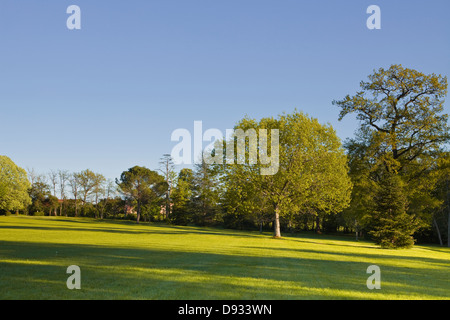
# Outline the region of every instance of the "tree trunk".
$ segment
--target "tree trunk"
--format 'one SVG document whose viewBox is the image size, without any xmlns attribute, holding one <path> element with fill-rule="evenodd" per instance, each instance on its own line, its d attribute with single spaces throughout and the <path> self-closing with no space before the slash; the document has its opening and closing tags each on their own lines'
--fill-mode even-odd
<svg viewBox="0 0 450 320">
<path fill-rule="evenodd" d="M 274 229 L 274 238 L 281 238 L 280 226 L 279 215 L 279 211 L 280 211 L 278 206 L 276 206 L 275 211 Z"/>
<path fill-rule="evenodd" d="M 433 218 L 433 222 L 436 228 L 440 244 L 440 246 L 443 246 L 443 244 L 439 228 L 436 220 L 434 219 L 436 218 Z"/>
<path fill-rule="evenodd" d="M 448 223 L 447 242 L 447 246 L 450 247 L 450 206 L 449 189 L 449 182 L 447 178 L 447 200 L 448 218 Z"/>
<path fill-rule="evenodd" d="M 448 247 L 450 247 L 450 206 L 447 207 L 449 207 L 448 210 L 448 228 L 447 237 Z"/>
<path fill-rule="evenodd" d="M 170 212 L 170 200 L 169 191 L 167 191 L 166 194 L 166 208 L 165 217 L 166 219 L 169 218 Z"/>
<path fill-rule="evenodd" d="M 316 220 L 316 233 L 320 234 L 321 233 L 320 226 L 320 218 L 318 214 L 317 213 Z"/>
<path fill-rule="evenodd" d="M 138 200 L 137 209 L 137 223 L 138 225 L 140 221 L 141 205 L 140 200 L 139 202 Z"/>
</svg>

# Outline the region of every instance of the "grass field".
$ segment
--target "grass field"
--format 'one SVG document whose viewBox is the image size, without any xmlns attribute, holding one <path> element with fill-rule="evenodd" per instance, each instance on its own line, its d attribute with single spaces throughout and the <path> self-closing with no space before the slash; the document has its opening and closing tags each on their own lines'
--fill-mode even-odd
<svg viewBox="0 0 450 320">
<path fill-rule="evenodd" d="M 132 222 L 98 221 L 85 218 L 2 216 L 0 220 L 0 299 L 283 299 L 450 299 L 450 249 L 433 246 L 417 246 L 408 250 L 389 250 L 381 249 L 369 242 L 357 242 L 345 237 L 316 236 L 308 234 L 280 239 L 273 239 L 270 234 L 263 234 L 210 228 L 182 227 L 157 224 L 136 224 Z M 69 265 L 78 265 L 81 269 L 81 290 L 69 290 L 66 286 L 67 275 L 66 270 Z M 381 290 L 369 290 L 366 285 L 368 265 L 378 265 L 381 270 Z"/>
</svg>

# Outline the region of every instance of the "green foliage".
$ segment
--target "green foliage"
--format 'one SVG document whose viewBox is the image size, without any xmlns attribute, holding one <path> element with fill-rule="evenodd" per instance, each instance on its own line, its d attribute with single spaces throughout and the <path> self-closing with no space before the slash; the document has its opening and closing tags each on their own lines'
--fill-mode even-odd
<svg viewBox="0 0 450 320">
<path fill-rule="evenodd" d="M 0 210 L 11 211 L 23 210 L 32 202 L 28 194 L 28 190 L 30 186 L 25 170 L 19 167 L 9 158 L 5 156 L 0 156 Z"/>
<path fill-rule="evenodd" d="M 194 174 L 192 170 L 187 168 L 183 168 L 179 172 L 175 187 L 172 194 L 173 206 L 171 219 L 173 223 L 180 225 L 186 225 L 192 222 L 192 218 L 193 206 L 192 207 L 194 184 Z"/>
<path fill-rule="evenodd" d="M 228 212 L 234 214 L 247 214 L 251 212 L 258 215 L 258 220 L 263 221 L 268 211 L 272 214 L 275 228 L 274 232 L 276 237 L 281 236 L 278 217 L 287 217 L 288 215 L 315 212 L 331 213 L 340 211 L 348 206 L 352 186 L 348 174 L 347 159 L 342 148 L 340 141 L 332 127 L 328 125 L 322 125 L 315 119 L 297 111 L 291 114 L 281 114 L 278 119 L 270 118 L 264 118 L 258 121 L 246 118 L 240 121 L 235 128 L 246 131 L 254 128 L 259 135 L 258 129 L 266 129 L 269 134 L 267 141 L 271 141 L 270 129 L 279 129 L 279 171 L 272 175 L 262 175 L 260 170 L 266 166 L 261 164 L 226 165 L 223 173 L 225 184 L 225 202 Z M 269 148 L 268 153 L 272 152 Z"/>
<path fill-rule="evenodd" d="M 398 175 L 392 174 L 387 174 L 382 180 L 379 186 L 379 189 L 374 198 L 375 203 L 372 221 L 373 230 L 370 233 L 373 237 L 376 243 L 380 245 L 384 248 L 408 248 L 414 245 L 413 233 L 417 230 L 418 224 L 414 217 L 406 213 L 408 202 L 404 194 L 402 181 Z"/>
<path fill-rule="evenodd" d="M 433 213 L 440 206 L 441 202 L 434 193 L 439 174 L 438 162 L 442 155 L 441 148 L 449 139 L 448 115 L 443 113 L 444 107 L 444 99 L 447 93 L 447 78 L 440 75 L 427 75 L 412 69 L 404 68 L 400 65 L 393 65 L 388 69 L 380 68 L 369 76 L 369 81 L 361 81 L 361 90 L 353 96 L 348 95 L 342 100 L 332 102 L 341 109 L 340 119 L 353 112 L 360 123 L 360 127 L 355 137 L 347 141 L 345 145 L 348 151 L 350 172 L 354 187 L 350 208 L 344 211 L 343 216 L 348 221 L 353 220 L 355 224 L 368 230 L 372 215 L 370 203 L 376 197 L 375 190 L 382 186 L 385 174 L 397 174 L 405 185 L 403 192 L 409 204 L 407 215 L 416 217 L 415 222 L 424 227 L 431 226 Z M 400 225 L 408 220 L 407 216 L 399 216 Z"/>
<path fill-rule="evenodd" d="M 430 151 L 438 150 L 441 145 L 450 139 L 449 128 L 447 124 L 448 114 L 442 114 L 444 107 L 444 98 L 447 93 L 447 78 L 436 74 L 426 75 L 415 70 L 404 68 L 400 65 L 392 65 L 388 70 L 381 68 L 370 75 L 368 82 L 362 81 L 360 85 L 362 90 L 352 97 L 348 95 L 342 100 L 332 102 L 341 108 L 340 119 L 351 113 L 355 113 L 361 124 L 360 131 L 360 137 L 366 142 L 366 150 L 367 156 L 377 159 L 377 165 L 385 166 L 390 170 L 401 171 L 407 164 Z"/>
<path fill-rule="evenodd" d="M 88 169 L 74 174 L 74 178 L 75 178 L 79 186 L 79 192 L 81 193 L 83 202 L 82 211 L 83 209 L 83 215 L 88 216 L 93 216 L 97 217 L 97 210 L 91 210 L 88 214 L 86 206 L 87 202 L 88 204 L 88 199 L 91 195 L 95 195 L 95 203 L 98 204 L 98 199 L 102 190 L 102 184 L 106 181 L 105 177 L 101 174 L 95 173 Z"/>
<path fill-rule="evenodd" d="M 167 183 L 162 176 L 156 172 L 144 167 L 135 166 L 126 171 L 121 174 L 120 180 L 116 179 L 116 181 L 122 193 L 130 200 L 136 202 L 137 208 L 137 224 L 140 220 L 141 210 L 142 205 L 152 205 L 157 206 L 161 205 L 161 197 L 166 191 L 168 187 Z"/>
<path fill-rule="evenodd" d="M 204 160 L 202 162 L 196 165 L 193 174 L 192 185 L 193 183 L 192 196 L 192 202 L 191 202 L 193 213 L 192 217 L 193 223 L 203 226 L 208 225 L 213 225 L 221 222 L 219 203 L 220 199 L 220 191 L 221 191 L 216 168 L 208 164 Z"/>
<path fill-rule="evenodd" d="M 32 201 L 30 206 L 29 209 L 30 214 L 34 215 L 34 213 L 38 212 L 42 212 L 46 210 L 47 205 L 46 204 L 46 200 L 50 195 L 50 193 L 49 186 L 45 183 L 39 180 L 32 184 L 30 191 L 30 196 Z"/>
</svg>

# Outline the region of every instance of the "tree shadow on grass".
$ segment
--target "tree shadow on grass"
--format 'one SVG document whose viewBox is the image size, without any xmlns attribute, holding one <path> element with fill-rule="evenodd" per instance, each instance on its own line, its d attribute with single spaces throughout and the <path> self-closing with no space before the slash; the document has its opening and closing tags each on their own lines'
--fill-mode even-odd
<svg viewBox="0 0 450 320">
<path fill-rule="evenodd" d="M 346 252 L 331 251 L 320 249 L 316 250 L 300 248 L 285 248 L 281 247 L 273 248 L 262 247 L 252 246 L 244 246 L 245 248 L 263 250 L 283 251 L 297 253 L 309 253 L 327 255 L 347 257 L 350 256 L 358 259 L 361 258 L 369 260 L 371 259 L 375 260 L 376 259 L 401 260 L 408 260 L 413 261 L 422 262 L 431 266 L 443 267 L 444 268 L 449 268 L 450 272 L 450 255 L 449 259 L 445 259 L 426 257 L 420 257 L 412 255 L 381 254 L 382 250 L 386 250 L 387 249 L 375 248 L 371 247 L 372 250 L 381 250 L 375 254 L 365 253 L 360 253 L 354 252 L 350 253 Z M 395 253 L 395 251 L 391 251 L 390 253 Z"/>
<path fill-rule="evenodd" d="M 305 259 L 300 257 L 270 256 L 270 250 L 266 252 L 267 256 L 234 255 L 200 252 L 193 252 L 186 250 L 164 250 L 148 248 L 120 248 L 90 245 L 36 243 L 9 241 L 0 241 L 0 261 L 2 290 L 0 298 L 7 299 L 349 299 L 370 298 L 383 299 L 383 295 L 424 296 L 435 298 L 448 298 L 450 288 L 448 283 L 430 287 L 430 281 L 424 281 L 422 275 L 427 274 L 432 277 L 447 274 L 445 269 L 434 270 L 431 274 L 424 268 L 413 268 L 391 267 L 383 272 L 382 281 L 383 290 L 375 293 L 367 289 L 366 284 L 368 263 L 364 262 L 340 261 L 321 259 Z M 67 277 L 66 270 L 68 266 L 74 264 L 81 267 L 82 290 L 68 290 L 66 286 Z"/>
</svg>

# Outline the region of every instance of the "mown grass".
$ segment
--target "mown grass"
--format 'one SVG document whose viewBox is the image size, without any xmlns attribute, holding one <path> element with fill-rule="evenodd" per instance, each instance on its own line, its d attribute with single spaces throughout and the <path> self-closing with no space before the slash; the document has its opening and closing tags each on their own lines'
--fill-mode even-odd
<svg viewBox="0 0 450 320">
<path fill-rule="evenodd" d="M 284 299 L 450 299 L 450 249 L 433 246 L 419 246 L 406 250 L 391 250 L 381 249 L 369 242 L 357 242 L 347 238 L 307 235 L 274 239 L 269 234 L 265 234 L 208 228 L 184 227 L 155 224 L 136 224 L 132 222 L 99 221 L 83 218 L 2 216 L 0 220 L 0 299 Z M 65 286 L 68 275 L 65 271 L 69 265 L 78 265 L 81 269 L 81 290 L 70 290 Z M 377 264 L 381 269 L 381 290 L 369 290 L 366 285 L 368 265 Z"/>
</svg>

